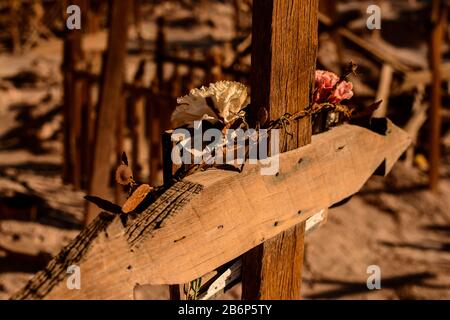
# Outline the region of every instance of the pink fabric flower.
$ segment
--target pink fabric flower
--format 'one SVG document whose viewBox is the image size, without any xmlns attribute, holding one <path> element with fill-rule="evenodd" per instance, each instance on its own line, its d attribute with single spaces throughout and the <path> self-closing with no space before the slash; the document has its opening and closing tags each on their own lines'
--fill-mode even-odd
<svg viewBox="0 0 450 320">
<path fill-rule="evenodd" d="M 315 103 L 321 103 L 325 102 L 330 95 L 333 88 L 340 78 L 334 73 L 328 71 L 320 70 L 316 70 L 315 77 L 315 91 L 313 99 Z"/>
<path fill-rule="evenodd" d="M 349 99 L 353 96 L 353 85 L 351 82 L 343 81 L 336 87 L 336 89 L 328 99 L 328 102 L 336 104 L 336 103 L 340 103 L 342 100 Z"/>
<path fill-rule="evenodd" d="M 332 103 L 338 103 L 346 99 L 350 99 L 353 95 L 353 86 L 351 82 L 343 81 L 337 85 L 337 86 L 333 92 L 333 89 L 338 82 L 339 78 L 335 73 L 328 71 L 320 70 L 316 70 L 315 77 L 315 89 L 313 99 L 313 103 L 323 103 L 327 102 Z"/>
</svg>

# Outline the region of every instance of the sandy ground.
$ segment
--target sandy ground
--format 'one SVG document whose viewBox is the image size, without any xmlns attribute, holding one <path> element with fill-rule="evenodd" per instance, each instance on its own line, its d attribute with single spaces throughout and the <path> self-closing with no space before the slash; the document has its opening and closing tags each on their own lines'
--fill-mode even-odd
<svg viewBox="0 0 450 320">
<path fill-rule="evenodd" d="M 344 205 L 331 209 L 327 223 L 308 236 L 303 278 L 303 296 L 308 299 L 450 299 L 450 209 L 450 149 L 447 144 L 443 158 L 441 192 L 436 196 L 425 189 L 426 175 L 416 168 L 411 168 L 400 162 L 387 178 L 373 177 L 361 192 Z M 83 212 L 83 193 L 63 185 L 60 178 L 62 145 L 60 104 L 61 100 L 61 77 L 59 71 L 61 60 L 61 40 L 52 40 L 20 56 L 0 55 L 0 299 L 6 299 L 19 289 L 80 231 Z M 168 298 L 167 288 L 143 286 L 135 290 L 137 298 Z M 210 37 L 226 39 L 232 31 L 230 24 L 224 23 L 213 30 L 200 30 L 197 34 L 201 39 Z M 369 290 L 366 285 L 368 266 L 379 266 L 381 273 L 381 290 Z M 86 37 L 84 46 L 92 50 L 101 50 L 105 44 L 105 32 Z M 191 41 L 180 28 L 173 28 L 171 41 Z M 227 299 L 240 299 L 240 284 L 221 297 Z M 139 58 L 135 56 L 128 59 L 128 78 L 133 73 Z M 150 40 L 154 35 L 154 25 L 150 23 L 143 36 Z M 157 10 L 169 13 L 174 8 L 164 5 Z M 227 8 L 215 8 L 221 12 L 227 12 Z M 24 70 L 34 75 L 31 80 Z M 24 78 L 31 82 L 24 86 Z"/>
</svg>

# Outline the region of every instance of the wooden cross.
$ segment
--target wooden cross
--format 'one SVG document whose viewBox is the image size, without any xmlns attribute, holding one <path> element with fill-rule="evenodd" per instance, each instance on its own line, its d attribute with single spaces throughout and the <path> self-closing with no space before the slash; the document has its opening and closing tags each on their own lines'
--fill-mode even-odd
<svg viewBox="0 0 450 320">
<path fill-rule="evenodd" d="M 270 119 L 277 119 L 287 113 L 292 113 L 303 110 L 309 103 L 313 83 L 318 43 L 318 24 L 317 19 L 318 1 L 263 0 L 253 2 L 252 31 L 252 45 L 251 98 L 253 118 L 251 122 L 255 125 L 258 120 L 256 115 L 261 114 L 261 108 L 267 108 Z M 298 299 L 300 295 L 301 277 L 304 249 L 304 223 L 300 223 L 258 246 L 244 256 L 243 271 L 243 290 L 242 294 L 244 299 Z M 286 142 L 281 147 L 283 152 L 297 148 L 310 142 L 311 138 L 311 122 L 309 116 L 290 126 L 292 136 L 283 131 L 279 140 Z"/>
<path fill-rule="evenodd" d="M 271 176 L 260 175 L 262 164 L 246 164 L 242 173 L 220 170 L 208 170 L 191 175 L 180 181 L 161 188 L 149 197 L 136 209 L 135 218 L 129 218 L 126 222 L 116 214 L 103 212 L 22 289 L 13 298 L 24 299 L 133 299 L 133 287 L 137 284 L 177 284 L 189 282 L 233 261 L 229 269 L 235 280 L 240 268 L 237 259 L 243 255 L 242 269 L 244 298 L 275 298 L 298 299 L 300 294 L 303 239 L 306 225 L 316 225 L 325 209 L 355 194 L 376 170 L 386 174 L 410 143 L 409 137 L 400 129 L 385 119 L 372 122 L 381 125 L 373 130 L 353 125 L 343 125 L 310 138 L 310 122 L 307 118 L 290 126 L 295 129 L 292 137 L 283 132 L 281 140 L 286 141 L 285 152 L 280 155 L 278 174 Z M 252 122 L 256 124 L 258 108 L 265 107 L 272 118 L 304 108 L 309 102 L 317 47 L 317 1 L 260 0 L 254 3 L 254 31 L 256 38 L 253 50 L 252 101 Z M 66 284 L 67 268 L 75 264 L 81 269 L 81 289 L 71 291 Z M 231 279 L 231 275 L 219 277 L 215 282 L 223 283 Z M 251 255 L 258 257 L 253 261 L 248 261 Z"/>
</svg>

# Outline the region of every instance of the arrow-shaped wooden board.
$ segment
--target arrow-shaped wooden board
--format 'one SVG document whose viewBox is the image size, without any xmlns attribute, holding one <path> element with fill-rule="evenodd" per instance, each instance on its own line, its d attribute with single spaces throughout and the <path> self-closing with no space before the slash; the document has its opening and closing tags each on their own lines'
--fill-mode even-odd
<svg viewBox="0 0 450 320">
<path fill-rule="evenodd" d="M 387 173 L 410 143 L 409 136 L 387 120 L 387 129 L 384 135 L 353 125 L 343 125 L 313 137 L 312 144 L 281 154 L 278 175 L 266 176 L 260 174 L 260 165 L 246 165 L 241 173 L 219 170 L 209 170 L 192 175 L 170 187 L 133 220 L 124 226 L 118 216 L 103 213 L 76 238 L 20 291 L 12 298 L 35 299 L 132 299 L 135 284 L 169 284 L 186 283 L 215 269 L 275 235 L 307 219 L 323 208 L 327 208 L 356 193 L 376 170 L 382 166 Z M 69 290 L 66 283 L 69 276 L 66 269 L 72 265 L 80 266 L 81 288 Z"/>
</svg>

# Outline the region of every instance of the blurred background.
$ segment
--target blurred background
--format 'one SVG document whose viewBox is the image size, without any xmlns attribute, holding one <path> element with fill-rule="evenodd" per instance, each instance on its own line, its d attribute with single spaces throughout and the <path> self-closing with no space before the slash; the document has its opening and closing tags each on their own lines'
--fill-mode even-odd
<svg viewBox="0 0 450 320">
<path fill-rule="evenodd" d="M 87 205 L 83 198 L 85 194 L 100 195 L 122 205 L 127 194 L 114 184 L 114 168 L 120 161 L 121 152 L 126 151 L 136 180 L 154 185 L 163 184 L 163 131 L 171 129 L 170 116 L 176 105 L 176 98 L 186 94 L 192 89 L 219 80 L 236 80 L 248 85 L 250 79 L 252 0 L 128 0 L 114 10 L 114 0 L 0 0 L 0 299 L 7 299 L 18 290 L 77 234 L 98 210 Z M 393 0 L 354 1 L 344 0 L 320 0 L 318 68 L 341 74 L 351 60 L 358 66 L 357 74 L 351 76 L 355 94 L 351 101 L 353 107 L 366 106 L 383 99 L 375 115 L 388 117 L 411 135 L 414 142 L 387 178 L 373 177 L 351 201 L 330 210 L 327 223 L 307 237 L 302 296 L 308 299 L 450 299 L 450 61 L 447 1 Z M 371 265 L 381 266 L 382 290 L 367 290 L 367 268 Z M 73 14 L 66 9 L 74 3 L 81 9 L 81 29 L 68 30 L 66 24 Z M 169 298 L 166 288 L 146 288 L 137 289 L 143 298 Z M 380 9 L 381 29 L 369 29 L 367 23 L 376 11 L 367 11 L 372 4 Z M 239 285 L 220 297 L 227 299 L 241 298 Z"/>
</svg>

